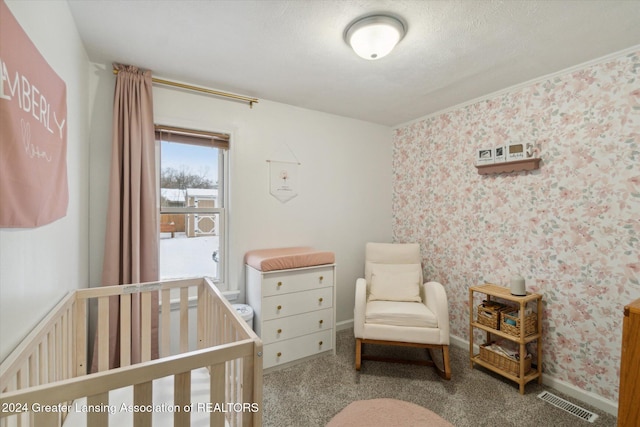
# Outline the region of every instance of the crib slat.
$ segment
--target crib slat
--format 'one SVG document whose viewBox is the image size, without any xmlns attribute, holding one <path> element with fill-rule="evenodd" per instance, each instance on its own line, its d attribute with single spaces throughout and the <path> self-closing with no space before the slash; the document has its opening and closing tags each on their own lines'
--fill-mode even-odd
<svg viewBox="0 0 640 427">
<path fill-rule="evenodd" d="M 146 406 L 147 405 L 152 405 L 152 395 L 153 391 L 152 382 L 147 382 L 134 385 L 134 405 Z M 152 427 L 152 413 L 144 411 L 136 411 L 133 416 L 134 422 L 134 427 Z"/>
<path fill-rule="evenodd" d="M 255 402 L 256 396 L 253 395 L 255 388 L 253 383 L 254 379 L 254 354 L 243 357 L 241 366 L 242 370 L 242 386 L 241 390 L 243 403 L 248 403 Z M 242 422 L 243 426 L 247 427 L 251 425 L 251 412 L 244 412 L 241 414 L 242 418 Z"/>
<path fill-rule="evenodd" d="M 250 369 L 253 376 L 253 381 L 251 382 L 252 390 L 251 403 L 256 403 L 261 406 L 263 399 L 263 359 L 257 355 L 262 355 L 263 349 L 262 341 L 254 342 L 254 349 L 251 364 L 251 368 L 247 367 L 246 369 Z M 253 422 L 253 426 L 258 427 L 262 426 L 262 407 L 259 407 L 256 412 L 249 412 Z"/>
<path fill-rule="evenodd" d="M 75 371 L 74 376 L 81 376 L 86 375 L 87 371 L 87 325 L 86 321 L 87 317 L 87 301 L 84 299 L 76 299 L 75 304 L 75 313 L 74 317 L 75 325 L 74 327 L 75 331 L 75 343 L 74 347 L 75 349 L 74 360 L 75 358 L 74 367 Z"/>
<path fill-rule="evenodd" d="M 174 375 L 174 405 L 180 408 L 184 408 L 191 403 L 191 371 L 185 372 Z M 186 411 L 174 411 L 174 426 L 185 426 L 190 425 L 190 413 Z"/>
<path fill-rule="evenodd" d="M 16 375 L 16 390 L 20 390 L 26 387 L 26 383 L 24 369 L 22 366 L 18 371 Z M 16 416 L 16 427 L 20 427 L 28 425 L 27 420 L 28 422 L 28 416 L 32 414 L 28 413 L 23 413 Z"/>
<path fill-rule="evenodd" d="M 66 310 L 62 315 L 61 324 L 61 365 L 62 363 L 61 370 L 62 378 L 65 379 L 69 378 L 69 374 L 67 362 L 68 358 L 68 350 L 69 346 L 68 333 L 68 318 Z"/>
<path fill-rule="evenodd" d="M 38 344 L 38 348 L 39 368 L 38 370 L 39 384 L 44 384 L 46 381 L 46 372 L 45 351 L 44 340 Z"/>
<path fill-rule="evenodd" d="M 216 346 L 222 344 L 221 335 L 223 318 L 221 313 L 220 308 L 217 304 L 214 304 L 215 310 L 215 320 L 212 325 L 213 333 L 213 345 Z"/>
<path fill-rule="evenodd" d="M 54 357 L 55 351 L 55 343 L 52 330 L 47 335 L 47 360 L 48 378 L 48 382 L 50 383 L 55 381 Z"/>
<path fill-rule="evenodd" d="M 225 339 L 224 343 L 229 343 L 233 342 L 234 338 L 234 326 L 235 326 L 233 321 L 229 316 L 229 315 L 225 310 Z"/>
<path fill-rule="evenodd" d="M 197 301 L 197 348 L 201 349 L 205 347 L 205 339 L 204 341 L 205 334 L 204 332 L 206 319 L 205 310 L 205 305 L 204 290 L 201 284 L 197 289 L 198 300 Z"/>
<path fill-rule="evenodd" d="M 87 426 L 96 427 L 108 427 L 108 411 L 101 411 L 93 412 L 89 411 L 91 412 L 87 412 Z M 87 397 L 87 405 L 90 407 L 103 407 L 108 405 L 108 392 L 107 392 Z"/>
<path fill-rule="evenodd" d="M 210 402 L 214 403 L 219 402 L 226 402 L 225 395 L 225 362 L 213 365 L 210 368 Z M 210 427 L 225 426 L 224 417 L 224 411 L 210 411 Z"/>
<path fill-rule="evenodd" d="M 74 368 L 73 363 L 74 348 L 74 344 L 73 317 L 73 312 L 71 308 L 67 308 L 66 312 L 67 314 L 67 345 L 65 349 L 66 357 L 66 366 L 67 378 L 73 377 Z"/>
<path fill-rule="evenodd" d="M 227 380 L 232 386 L 232 398 L 228 401 L 237 402 L 242 402 L 241 393 L 241 383 L 242 379 L 241 374 L 241 359 L 235 359 L 229 362 L 232 366 L 231 374 Z M 235 425 L 239 425 L 239 419 L 243 413 L 240 412 L 232 412 L 232 416 Z"/>
<path fill-rule="evenodd" d="M 161 341 L 161 357 L 166 357 L 170 355 L 170 324 L 171 326 L 170 317 L 170 289 L 163 289 L 161 297 L 162 301 L 161 316 L 161 328 L 162 332 Z"/>
<path fill-rule="evenodd" d="M 203 297 L 204 301 L 205 313 L 206 311 L 205 322 L 203 328 L 205 335 L 205 347 L 212 347 L 212 341 L 211 326 L 213 322 L 213 315 L 210 295 L 208 291 L 205 291 Z"/>
<path fill-rule="evenodd" d="M 215 346 L 215 327 L 217 319 L 217 314 L 215 304 L 213 304 L 212 298 L 209 292 L 207 292 L 207 305 L 209 313 L 209 318 L 206 326 L 208 330 L 208 347 Z"/>
<path fill-rule="evenodd" d="M 215 346 L 220 345 L 224 343 L 224 314 L 220 305 L 219 305 L 217 301 L 215 302 L 217 317 L 215 324 Z"/>
<path fill-rule="evenodd" d="M 188 288 L 181 288 L 180 291 L 180 352 L 184 353 L 188 351 L 188 313 Z"/>
<path fill-rule="evenodd" d="M 239 402 L 239 400 L 236 392 L 236 388 L 237 374 L 235 369 L 236 365 L 235 360 L 230 360 L 226 362 L 226 372 L 225 376 L 226 380 L 226 388 L 225 401 L 234 402 Z"/>
<path fill-rule="evenodd" d="M 120 296 L 120 322 L 121 326 L 120 331 L 120 366 L 129 366 L 131 363 L 131 294 L 124 294 Z"/>
<path fill-rule="evenodd" d="M 62 366 L 63 368 L 62 359 L 62 338 L 61 323 L 57 321 L 54 326 L 54 330 L 56 346 L 55 359 L 55 369 L 56 373 L 55 377 L 57 381 L 64 379 L 62 375 L 63 373 Z"/>
<path fill-rule="evenodd" d="M 141 361 L 144 362 L 151 360 L 151 306 L 152 298 L 151 292 L 143 292 L 141 295 L 141 338 Z"/>
<path fill-rule="evenodd" d="M 36 369 L 37 369 L 36 365 L 37 363 L 35 354 L 32 354 L 28 359 L 28 363 L 29 363 L 28 367 L 29 379 L 29 386 L 33 386 L 37 385 Z"/>
<path fill-rule="evenodd" d="M 109 325 L 109 297 L 103 297 L 98 300 L 98 356 L 98 370 L 102 372 L 109 369 L 109 340 L 110 336 Z"/>
</svg>

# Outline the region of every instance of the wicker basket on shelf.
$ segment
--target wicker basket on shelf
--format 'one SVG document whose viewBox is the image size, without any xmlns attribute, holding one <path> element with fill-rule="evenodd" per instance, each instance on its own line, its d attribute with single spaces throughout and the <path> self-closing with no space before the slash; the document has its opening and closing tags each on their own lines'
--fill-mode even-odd
<svg viewBox="0 0 640 427">
<path fill-rule="evenodd" d="M 520 337 L 521 325 L 520 318 L 517 311 L 502 312 L 500 328 L 504 333 L 517 337 Z M 533 312 L 525 315 L 524 322 L 524 337 L 537 333 L 537 313 Z"/>
<path fill-rule="evenodd" d="M 520 375 L 520 364 L 519 360 L 514 359 L 503 354 L 495 351 L 490 348 L 489 347 L 494 343 L 492 342 L 480 345 L 480 351 L 479 355 L 480 359 L 514 376 L 519 377 Z M 525 375 L 531 368 L 531 356 L 525 358 L 524 365 L 524 371 Z"/>
<path fill-rule="evenodd" d="M 498 330 L 500 329 L 501 320 L 501 313 L 505 311 L 513 311 L 514 307 L 499 303 L 496 303 L 492 301 L 485 301 L 477 307 L 477 322 L 482 325 Z"/>
</svg>

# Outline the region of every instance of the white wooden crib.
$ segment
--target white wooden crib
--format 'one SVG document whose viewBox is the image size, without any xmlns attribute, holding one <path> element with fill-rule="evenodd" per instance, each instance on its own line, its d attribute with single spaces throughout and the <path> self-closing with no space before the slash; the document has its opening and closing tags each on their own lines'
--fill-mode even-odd
<svg viewBox="0 0 640 427">
<path fill-rule="evenodd" d="M 0 365 L 0 427 L 55 426 L 173 426 L 180 427 L 192 425 L 223 426 L 262 426 L 262 342 L 235 310 L 208 279 L 189 279 L 164 282 L 82 289 L 69 293 Z M 122 330 L 120 341 L 121 364 L 126 365 L 130 357 L 131 300 L 133 294 L 138 294 L 141 308 L 141 350 L 143 362 L 113 369 L 107 369 L 109 314 L 110 297 L 119 299 Z M 88 351 L 94 344 L 88 337 L 90 303 L 97 307 L 98 364 L 100 372 L 87 374 Z M 150 361 L 152 297 L 153 291 L 159 294 L 159 358 Z M 189 330 L 195 330 L 190 344 Z"/>
</svg>

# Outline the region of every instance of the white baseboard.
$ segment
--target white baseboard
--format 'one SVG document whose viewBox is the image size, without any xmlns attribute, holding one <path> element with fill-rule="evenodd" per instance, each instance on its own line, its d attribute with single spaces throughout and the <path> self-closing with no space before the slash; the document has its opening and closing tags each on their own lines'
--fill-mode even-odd
<svg viewBox="0 0 640 427">
<path fill-rule="evenodd" d="M 592 406 L 609 414 L 617 417 L 618 413 L 618 403 L 604 398 L 594 393 L 582 390 L 568 383 L 554 378 L 546 374 L 543 377 L 543 384 L 548 386 L 563 393 Z"/>
<path fill-rule="evenodd" d="M 614 416 L 618 415 L 618 403 L 604 398 L 596 394 L 578 388 L 564 381 L 555 378 L 547 374 L 543 374 L 543 384 L 569 396 L 594 407 Z M 465 339 L 455 336 L 450 336 L 451 345 L 469 351 L 469 341 Z M 478 346 L 474 344 L 474 351 L 479 351 Z"/>
<path fill-rule="evenodd" d="M 469 341 L 463 339 L 456 336 L 450 335 L 450 344 L 456 347 L 466 349 L 468 350 L 469 346 Z M 478 351 L 477 345 L 474 345 L 474 348 Z"/>
<path fill-rule="evenodd" d="M 233 302 L 237 300 L 239 298 L 240 292 L 239 290 L 231 290 L 227 291 L 222 291 L 222 295 L 228 300 L 231 302 Z"/>
<path fill-rule="evenodd" d="M 336 322 L 336 331 L 340 331 L 346 329 L 353 328 L 354 323 L 352 318 L 349 320 L 338 322 Z"/>
</svg>

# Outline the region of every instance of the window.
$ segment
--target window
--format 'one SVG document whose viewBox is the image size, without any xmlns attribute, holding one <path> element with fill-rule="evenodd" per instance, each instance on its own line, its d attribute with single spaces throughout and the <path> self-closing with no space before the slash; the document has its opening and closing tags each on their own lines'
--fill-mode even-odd
<svg viewBox="0 0 640 427">
<path fill-rule="evenodd" d="M 162 126 L 156 125 L 156 139 L 159 150 L 159 170 L 158 183 L 160 207 L 160 228 L 159 232 L 160 246 L 160 276 L 161 280 L 192 277 L 209 277 L 216 283 L 224 282 L 225 277 L 226 219 L 225 209 L 226 205 L 227 159 L 229 140 L 229 135 Z"/>
</svg>

